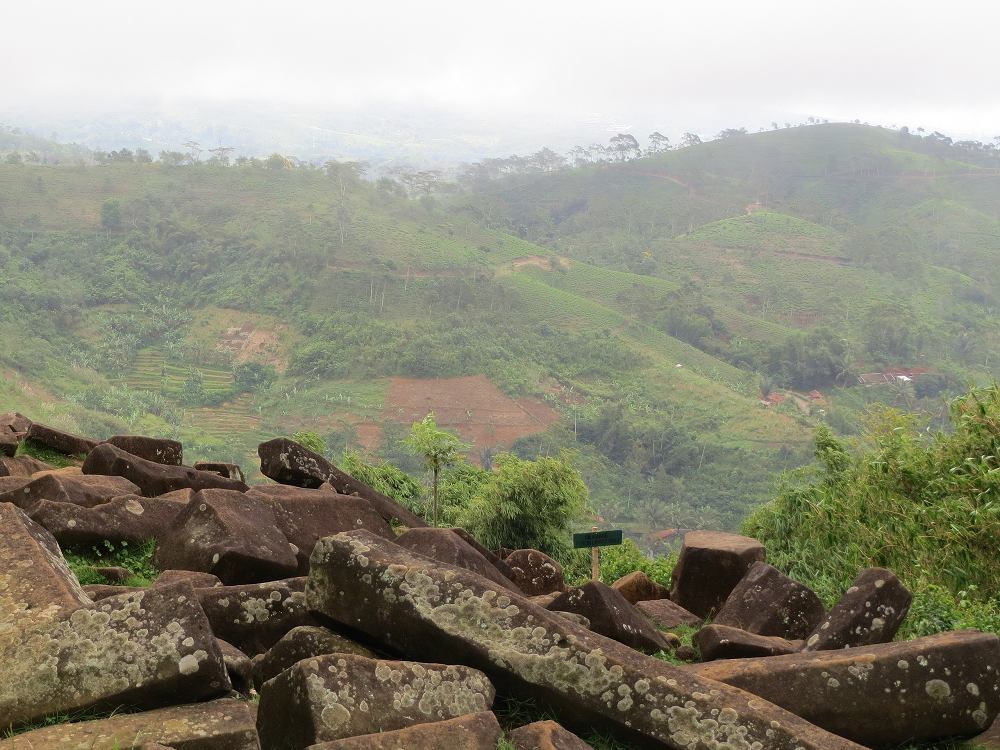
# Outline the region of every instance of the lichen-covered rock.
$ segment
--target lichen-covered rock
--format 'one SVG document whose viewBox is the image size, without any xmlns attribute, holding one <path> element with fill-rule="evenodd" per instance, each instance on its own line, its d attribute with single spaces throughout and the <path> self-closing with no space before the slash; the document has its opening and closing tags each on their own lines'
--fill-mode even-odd
<svg viewBox="0 0 1000 750">
<path fill-rule="evenodd" d="M 649 578 L 647 574 L 642 571 L 636 571 L 615 581 L 611 587 L 620 593 L 630 604 L 634 605 L 641 601 L 669 599 L 670 592 L 667 588 Z"/>
<path fill-rule="evenodd" d="M 517 750 L 593 750 L 592 746 L 564 728 L 557 722 L 550 720 L 531 723 L 513 730 L 509 734 L 509 739 Z"/>
<path fill-rule="evenodd" d="M 309 750 L 495 750 L 503 733 L 495 714 L 487 711 L 459 717 L 377 734 L 365 735 L 312 745 Z"/>
<path fill-rule="evenodd" d="M 704 620 L 691 613 L 668 599 L 641 601 L 635 607 L 653 622 L 657 627 L 663 629 L 670 629 L 682 625 L 699 629 L 704 624 Z"/>
<path fill-rule="evenodd" d="M 909 611 L 912 595 L 891 571 L 881 568 L 865 569 L 853 582 L 851 586 L 806 639 L 802 651 L 815 651 L 830 650 L 891 642 Z"/>
<path fill-rule="evenodd" d="M 783 707 L 821 727 L 869 747 L 888 746 L 980 732 L 989 727 L 1000 711 L 1000 642 L 995 635 L 969 629 L 938 634 L 909 641 L 855 647 L 845 650 L 801 653 L 760 659 L 739 659 L 690 666 L 683 669 L 747 690 Z"/>
<path fill-rule="evenodd" d="M 24 733 L 5 740 L 5 750 L 147 750 L 160 747 L 188 750 L 260 750 L 251 703 L 240 700 L 226 698 L 208 702 L 174 706 L 136 714 L 121 714 L 98 720 L 89 720 L 52 726 Z"/>
<path fill-rule="evenodd" d="M 282 485 L 254 486 L 247 492 L 247 496 L 260 499 L 272 509 L 279 530 L 295 548 L 295 553 L 298 564 L 296 575 L 308 574 L 309 557 L 318 539 L 344 531 L 364 528 L 388 539 L 396 539 L 391 527 L 375 510 L 368 501 L 360 497 L 343 495 L 326 490 L 316 490 Z"/>
<path fill-rule="evenodd" d="M 65 432 L 39 423 L 32 423 L 27 432 L 25 438 L 69 456 L 87 455 L 100 441 Z"/>
<path fill-rule="evenodd" d="M 707 662 L 719 659 L 734 659 L 756 657 L 768 657 L 793 653 L 799 650 L 803 641 L 791 641 L 775 636 L 762 636 L 739 629 L 712 623 L 702 628 L 692 636 L 692 643 L 698 647 L 703 661 Z"/>
<path fill-rule="evenodd" d="M 790 639 L 804 639 L 820 624 L 825 614 L 825 608 L 816 594 L 805 585 L 793 580 L 767 563 L 759 562 L 754 564 L 729 596 L 713 620 L 713 624 L 729 626 L 762 636 L 773 636 Z"/>
<path fill-rule="evenodd" d="M 591 627 L 590 621 L 587 617 L 574 612 L 564 611 L 553 611 L 553 613 L 578 625 L 589 630 Z"/>
<path fill-rule="evenodd" d="M 697 616 L 704 618 L 713 612 L 717 612 L 753 564 L 765 561 L 765 547 L 755 539 L 730 533 L 706 531 L 694 531 L 686 534 L 678 560 L 672 572 L 670 599 Z"/>
<path fill-rule="evenodd" d="M 459 535 L 450 529 L 436 528 L 419 528 L 408 530 L 398 537 L 392 538 L 394 542 L 409 551 L 429 557 L 442 562 L 469 570 L 513 591 L 520 592 L 512 581 L 500 573 L 501 572 Z"/>
<path fill-rule="evenodd" d="M 303 659 L 334 653 L 348 653 L 373 658 L 375 655 L 365 647 L 325 627 L 301 626 L 292 629 L 264 654 L 257 655 L 252 661 L 254 685 L 258 691 L 263 684 Z"/>
<path fill-rule="evenodd" d="M 236 479 L 245 482 L 246 478 L 239 464 L 213 461 L 198 461 L 193 465 L 196 470 L 213 472 L 232 479 Z"/>
<path fill-rule="evenodd" d="M 154 580 L 151 586 L 154 587 L 179 583 L 187 583 L 196 589 L 223 586 L 222 582 L 218 577 L 211 574 L 194 571 L 176 570 L 168 569 L 161 572 L 159 576 Z"/>
<path fill-rule="evenodd" d="M 582 586 L 568 589 L 549 605 L 548 610 L 570 612 L 587 618 L 590 630 L 613 639 L 630 647 L 649 653 L 671 648 L 660 632 L 625 599 L 618 591 L 599 581 L 591 581 Z"/>
<path fill-rule="evenodd" d="M 300 661 L 262 686 L 257 725 L 262 744 L 266 748 L 297 750 L 322 742 L 401 729 L 414 725 L 450 719 L 491 709 L 495 693 L 493 686 L 483 673 L 470 667 L 372 659 L 352 654 L 329 654 Z"/>
<path fill-rule="evenodd" d="M 301 626 L 312 626 L 317 624 L 306 608 L 304 592 L 306 578 L 295 578 L 261 584 L 199 588 L 196 593 L 217 637 L 225 640 L 252 657 L 267 651 L 292 629 Z"/>
<path fill-rule="evenodd" d="M 277 580 L 295 575 L 298 568 L 296 556 L 287 539 L 277 527 L 274 514 L 268 504 L 258 498 L 230 490 L 207 489 L 198 492 L 159 538 L 153 558 L 154 565 L 161 569 L 188 570 L 211 573 L 228 585 L 255 583 Z"/>
<path fill-rule="evenodd" d="M 449 530 L 457 534 L 484 557 L 489 562 L 500 571 L 503 576 L 509 580 L 513 581 L 514 573 L 511 567 L 495 553 L 484 546 L 477 540 L 466 530 L 460 527 L 453 527 Z"/>
<path fill-rule="evenodd" d="M 458 662 L 483 670 L 506 693 L 539 699 L 554 709 L 562 723 L 598 724 L 621 735 L 642 738 L 646 743 L 662 742 L 676 748 L 729 746 L 735 750 L 858 750 L 858 746 L 834 736 L 753 695 L 695 675 L 582 628 L 473 573 L 412 554 L 365 531 L 342 533 L 320 541 L 313 554 L 307 594 L 310 609 L 325 619 L 340 622 L 379 641 L 383 647 L 417 660 Z"/>
<path fill-rule="evenodd" d="M 142 495 L 149 497 L 157 497 L 176 490 L 191 489 L 196 491 L 212 488 L 244 492 L 249 488 L 245 483 L 223 477 L 210 472 L 201 472 L 189 467 L 166 465 L 147 460 L 133 455 L 105 442 L 91 450 L 81 468 L 85 474 L 124 477 L 139 487 Z"/>
<path fill-rule="evenodd" d="M 512 581 L 525 596 L 538 596 L 553 593 L 562 593 L 566 588 L 562 566 L 556 561 L 547 555 L 539 551 L 531 549 L 522 549 L 511 553 L 503 560 L 511 569 L 513 573 Z"/>
<path fill-rule="evenodd" d="M 158 464 L 180 466 L 183 462 L 183 447 L 181 443 L 174 440 L 133 435 L 118 435 L 109 438 L 104 442 L 122 450 L 132 455 Z"/>
<path fill-rule="evenodd" d="M 73 504 L 89 508 L 105 503 L 118 496 L 127 495 L 138 492 L 138 486 L 121 477 L 73 475 L 55 473 L 35 474 L 16 489 L 0 493 L 0 502 L 10 502 L 26 510 L 42 500 L 53 502 Z"/>
<path fill-rule="evenodd" d="M 57 543 L 50 533 L 30 519 L 23 511 L 9 503 L 1 503 L 0 508 L 0 642 L 27 628 L 56 619 L 68 612 L 91 603 L 64 559 Z M 0 680 L 4 670 L 0 666 Z"/>
<path fill-rule="evenodd" d="M 112 584 L 88 584 L 81 587 L 91 601 L 96 602 L 111 597 L 127 593 L 133 593 L 145 591 L 145 587 L 134 587 Z"/>
<path fill-rule="evenodd" d="M 411 528 L 428 526 L 425 521 L 400 505 L 394 500 L 345 473 L 321 456 L 286 438 L 278 438 L 259 444 L 258 451 L 261 461 L 261 473 L 279 483 L 307 488 L 318 488 L 326 482 L 338 493 L 362 497 L 369 502 L 384 520 L 397 522 Z"/>
<path fill-rule="evenodd" d="M 0 729 L 20 726 L 54 713 L 65 714 L 84 709 L 103 710 L 120 707 L 155 708 L 184 700 L 202 700 L 227 693 L 231 687 L 222 657 L 207 620 L 190 585 L 179 585 L 115 596 L 73 610 L 58 619 L 21 630 L 10 630 L 0 635 Z"/>
<path fill-rule="evenodd" d="M 216 639 L 226 667 L 233 689 L 243 695 L 249 695 L 254 688 L 252 659 L 231 644 L 221 639 Z"/>
<path fill-rule="evenodd" d="M 124 584 L 134 575 L 131 570 L 120 566 L 107 566 L 103 567 L 91 567 L 92 570 L 114 584 Z"/>
<path fill-rule="evenodd" d="M 134 543 L 162 536 L 171 523 L 184 508 L 184 504 L 158 498 L 147 498 L 133 494 L 125 494 L 99 505 L 88 507 L 61 502 L 39 501 L 27 509 L 30 517 L 51 532 L 62 547 L 97 544 L 105 541 Z"/>
</svg>

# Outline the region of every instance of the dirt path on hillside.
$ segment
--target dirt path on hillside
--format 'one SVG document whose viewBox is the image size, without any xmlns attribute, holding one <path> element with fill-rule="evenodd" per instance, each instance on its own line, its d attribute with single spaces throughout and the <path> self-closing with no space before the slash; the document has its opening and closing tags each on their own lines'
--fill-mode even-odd
<svg viewBox="0 0 1000 750">
<path fill-rule="evenodd" d="M 689 190 L 691 194 L 703 199 L 708 199 L 708 196 L 698 191 L 687 183 L 684 182 L 678 178 L 668 174 L 642 170 L 631 170 L 631 173 L 663 179 L 670 181 Z"/>
</svg>

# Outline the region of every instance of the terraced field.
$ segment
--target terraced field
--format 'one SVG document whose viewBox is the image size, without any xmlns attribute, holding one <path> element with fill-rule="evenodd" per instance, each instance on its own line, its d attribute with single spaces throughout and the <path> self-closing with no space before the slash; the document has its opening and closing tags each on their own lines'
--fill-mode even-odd
<svg viewBox="0 0 1000 750">
<path fill-rule="evenodd" d="M 254 406 L 253 396 L 246 394 L 231 403 L 225 403 L 221 408 L 191 408 L 186 410 L 184 423 L 203 431 L 220 440 L 227 440 L 233 436 L 252 432 L 260 428 L 262 419 Z"/>
<path fill-rule="evenodd" d="M 176 396 L 182 392 L 189 373 L 188 367 L 168 363 L 164 355 L 153 350 L 145 350 L 139 354 L 135 365 L 131 371 L 123 380 L 132 389 L 150 391 L 156 393 L 163 392 L 167 395 Z M 196 368 L 202 373 L 204 391 L 209 394 L 226 392 L 231 389 L 233 382 L 232 372 L 216 368 L 200 366 Z"/>
</svg>

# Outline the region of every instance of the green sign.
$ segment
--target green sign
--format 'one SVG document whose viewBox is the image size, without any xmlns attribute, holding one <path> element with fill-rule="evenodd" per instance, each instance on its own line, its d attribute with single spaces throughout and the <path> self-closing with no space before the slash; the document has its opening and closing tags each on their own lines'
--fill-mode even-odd
<svg viewBox="0 0 1000 750">
<path fill-rule="evenodd" d="M 603 531 L 580 533 L 573 534 L 573 544 L 574 548 L 586 548 L 621 545 L 623 540 L 623 534 L 622 530 L 607 530 Z"/>
</svg>

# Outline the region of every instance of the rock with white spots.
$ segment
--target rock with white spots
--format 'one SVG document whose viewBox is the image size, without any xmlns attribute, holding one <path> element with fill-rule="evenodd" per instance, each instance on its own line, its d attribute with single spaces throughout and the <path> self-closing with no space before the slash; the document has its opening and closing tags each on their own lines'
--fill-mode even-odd
<svg viewBox="0 0 1000 750">
<path fill-rule="evenodd" d="M 103 541 L 135 543 L 162 536 L 178 514 L 185 508 L 185 504 L 160 498 L 147 498 L 132 494 L 120 496 L 100 505 L 89 507 L 45 500 L 40 501 L 28 509 L 28 513 L 34 520 L 52 533 L 62 547 L 99 544 Z"/>
<path fill-rule="evenodd" d="M 765 547 L 755 539 L 730 533 L 707 531 L 693 531 L 686 534 L 680 554 L 671 576 L 670 599 L 697 616 L 704 618 L 713 612 L 717 612 L 754 563 L 765 561 Z"/>
<path fill-rule="evenodd" d="M 303 659 L 334 653 L 349 653 L 374 658 L 374 654 L 366 648 L 346 637 L 324 627 L 300 626 L 289 631 L 270 649 L 264 654 L 256 656 L 252 661 L 254 685 L 258 691 L 263 684 Z"/>
<path fill-rule="evenodd" d="M 872 748 L 983 732 L 1000 713 L 1000 642 L 995 635 L 971 629 L 938 634 L 909 641 L 855 647 L 845 650 L 802 653 L 758 659 L 725 660 L 683 668 L 693 673 L 739 687 L 779 705 L 829 731 Z"/>
<path fill-rule="evenodd" d="M 491 712 L 487 711 L 451 719 L 416 725 L 403 729 L 376 734 L 358 736 L 310 746 L 310 750 L 496 750 L 503 733 L 496 716 Z"/>
<path fill-rule="evenodd" d="M 208 489 L 198 492 L 159 538 L 152 562 L 160 569 L 188 570 L 211 573 L 228 585 L 256 583 L 282 579 L 296 574 L 298 563 L 293 548 L 277 526 L 273 512 L 264 500 L 231 490 Z"/>
<path fill-rule="evenodd" d="M 483 672 L 465 666 L 378 660 L 352 654 L 330 654 L 300 661 L 262 686 L 257 725 L 263 747 L 297 750 L 316 744 L 345 738 L 386 732 L 486 711 L 491 708 L 496 691 Z"/>
<path fill-rule="evenodd" d="M 803 642 L 799 640 L 793 642 L 777 636 L 761 636 L 740 629 L 714 624 L 705 626 L 692 636 L 692 643 L 698 647 L 703 661 L 707 662 L 719 659 L 728 659 L 758 657 L 766 657 L 793 653 L 799 650 Z"/>
<path fill-rule="evenodd" d="M 520 593 L 513 582 L 502 573 L 461 536 L 451 529 L 437 528 L 418 528 L 408 530 L 398 537 L 391 538 L 395 543 L 406 549 L 458 567 L 462 567 L 485 577 L 501 586 Z"/>
<path fill-rule="evenodd" d="M 244 492 L 249 488 L 244 482 L 223 477 L 215 473 L 199 471 L 185 466 L 166 465 L 135 456 L 108 443 L 103 443 L 91 450 L 81 468 L 84 474 L 124 477 L 138 486 L 141 494 L 147 497 L 155 497 L 171 492 L 184 489 L 201 490 L 209 488 L 225 489 Z"/>
<path fill-rule="evenodd" d="M 181 443 L 174 440 L 133 435 L 117 435 L 109 438 L 104 442 L 114 446 L 130 454 L 152 462 L 167 465 L 180 466 L 183 461 L 183 447 Z"/>
<path fill-rule="evenodd" d="M 574 613 L 587 619 L 590 630 L 613 639 L 630 647 L 649 653 L 654 653 L 661 650 L 669 651 L 672 647 L 654 625 L 629 603 L 619 591 L 599 581 L 591 581 L 582 586 L 570 588 L 557 597 L 547 608 L 551 611 Z"/>
<path fill-rule="evenodd" d="M 266 652 L 294 627 L 317 625 L 306 608 L 304 592 L 306 578 L 293 578 L 269 583 L 234 586 L 216 586 L 196 589 L 196 593 L 217 637 L 225 640 L 251 657 Z"/>
<path fill-rule="evenodd" d="M 368 532 L 354 531 L 321 540 L 314 551 L 307 590 L 308 607 L 320 617 L 341 623 L 379 643 L 380 647 L 414 660 L 459 663 L 482 670 L 504 694 L 538 699 L 552 708 L 563 725 L 597 725 L 624 738 L 640 739 L 647 745 L 662 743 L 676 748 L 729 746 L 746 750 L 857 750 L 858 746 L 824 731 L 761 698 L 696 675 L 583 628 L 471 572 L 413 554 Z"/>
<path fill-rule="evenodd" d="M 217 577 L 211 574 L 194 571 L 174 570 L 169 569 L 161 572 L 151 585 L 154 587 L 184 582 L 189 584 L 196 589 L 222 586 L 223 584 Z"/>
<path fill-rule="evenodd" d="M 107 710 L 120 707 L 151 709 L 183 701 L 202 700 L 222 695 L 232 689 L 222 657 L 208 621 L 191 587 L 185 584 L 114 596 L 76 609 L 54 620 L 21 630 L 9 630 L 0 634 L 0 730 L 21 726 L 53 714 L 68 714 L 82 710 Z"/>
<path fill-rule="evenodd" d="M 558 562 L 542 552 L 531 549 L 522 549 L 511 553 L 503 560 L 513 572 L 512 582 L 527 596 L 537 596 L 563 592 L 566 588 L 562 566 Z"/>
<path fill-rule="evenodd" d="M 127 750 L 180 748 L 194 750 L 260 750 L 255 725 L 253 706 L 245 701 L 226 698 L 208 702 L 180 705 L 134 714 L 122 714 L 100 719 L 63 724 L 30 731 L 5 740 L 5 750 Z"/>
<path fill-rule="evenodd" d="M 805 640 L 802 651 L 822 651 L 891 642 L 909 611 L 912 595 L 891 571 L 881 568 L 865 569 L 854 581 L 852 585 Z"/>
<path fill-rule="evenodd" d="M 750 569 L 733 591 L 713 620 L 713 624 L 727 626 L 762 636 L 773 636 L 790 639 L 805 639 L 821 622 L 825 614 L 823 604 L 813 591 L 803 584 L 793 580 L 767 563 L 757 562 Z"/>
</svg>

